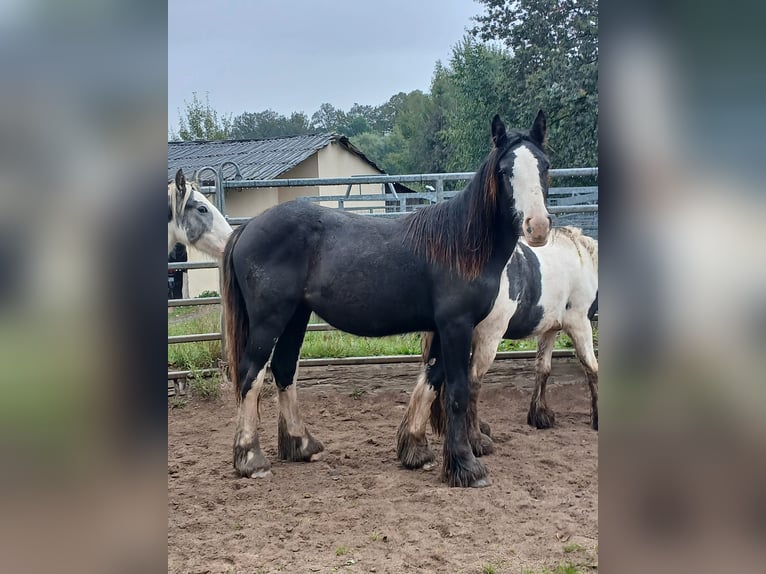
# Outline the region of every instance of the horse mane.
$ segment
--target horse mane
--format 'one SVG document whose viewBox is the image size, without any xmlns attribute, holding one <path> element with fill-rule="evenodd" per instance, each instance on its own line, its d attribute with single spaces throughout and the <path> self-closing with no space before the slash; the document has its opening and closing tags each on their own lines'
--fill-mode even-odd
<svg viewBox="0 0 766 574">
<path fill-rule="evenodd" d="M 554 240 L 559 237 L 565 237 L 571 241 L 579 251 L 581 249 L 588 253 L 596 268 L 598 268 L 598 241 L 588 236 L 583 234 L 581 229 L 573 226 L 556 227 L 551 229 L 551 235 L 550 239 Z"/>
<path fill-rule="evenodd" d="M 440 264 L 456 272 L 460 277 L 471 280 L 479 276 L 491 255 L 495 236 L 495 221 L 498 209 L 498 168 L 499 160 L 510 146 L 499 149 L 494 147 L 466 188 L 451 199 L 421 209 L 406 218 L 404 237 L 414 247 L 415 251 L 424 254 L 428 262 Z"/>
<path fill-rule="evenodd" d="M 172 180 L 168 182 L 168 194 L 170 199 L 171 209 L 174 216 L 172 221 L 176 223 L 179 221 L 188 201 L 192 196 L 194 191 L 199 191 L 199 188 L 196 182 L 191 181 L 187 181 L 187 186 L 191 186 L 189 192 L 184 195 L 183 200 L 179 204 L 178 199 L 178 195 L 176 192 L 175 182 Z"/>
</svg>

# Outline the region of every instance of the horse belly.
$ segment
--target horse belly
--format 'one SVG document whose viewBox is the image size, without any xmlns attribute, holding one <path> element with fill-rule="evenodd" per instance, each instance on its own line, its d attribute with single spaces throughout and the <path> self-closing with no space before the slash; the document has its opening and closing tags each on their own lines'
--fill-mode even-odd
<svg viewBox="0 0 766 574">
<path fill-rule="evenodd" d="M 309 281 L 305 294 L 305 301 L 314 312 L 336 328 L 357 335 L 374 337 L 425 330 L 433 330 L 433 309 L 429 295 L 417 284 L 408 283 L 405 278 L 383 272 L 371 272 L 363 267 L 342 269 L 330 274 L 323 274 Z"/>
</svg>

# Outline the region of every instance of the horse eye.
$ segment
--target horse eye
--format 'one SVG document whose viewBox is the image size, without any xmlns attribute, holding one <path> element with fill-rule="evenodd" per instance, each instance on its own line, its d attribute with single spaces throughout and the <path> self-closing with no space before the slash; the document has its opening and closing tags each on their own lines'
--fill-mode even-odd
<svg viewBox="0 0 766 574">
<path fill-rule="evenodd" d="M 208 210 L 206 206 L 202 205 L 199 205 L 197 209 L 199 213 L 200 213 L 204 214 L 208 212 Z"/>
</svg>

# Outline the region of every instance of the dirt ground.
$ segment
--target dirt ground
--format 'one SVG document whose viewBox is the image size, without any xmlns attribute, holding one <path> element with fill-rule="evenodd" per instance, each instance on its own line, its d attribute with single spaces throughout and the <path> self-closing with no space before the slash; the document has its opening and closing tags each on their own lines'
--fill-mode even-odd
<svg viewBox="0 0 766 574">
<path fill-rule="evenodd" d="M 302 412 L 312 432 L 327 447 L 322 460 L 311 463 L 287 463 L 276 460 L 277 405 L 275 395 L 262 402 L 261 446 L 272 463 L 273 477 L 266 479 L 235 478 L 230 454 L 235 426 L 235 404 L 229 388 L 222 399 L 210 403 L 192 398 L 184 408 L 169 409 L 168 476 L 168 573 L 366 572 L 389 573 L 412 572 L 519 573 L 525 569 L 537 573 L 569 563 L 583 572 L 597 572 L 597 433 L 589 428 L 589 394 L 579 364 L 571 359 L 556 359 L 550 381 L 548 404 L 557 414 L 557 427 L 538 431 L 525 424 L 533 377 L 533 361 L 521 360 L 496 361 L 487 377 L 480 403 L 482 418 L 491 424 L 496 452 L 485 458 L 493 485 L 482 489 L 452 489 L 439 482 L 439 469 L 410 471 L 398 466 L 394 437 L 417 373 L 416 364 L 304 368 L 299 383 Z M 428 435 L 441 463 L 441 439 Z"/>
</svg>

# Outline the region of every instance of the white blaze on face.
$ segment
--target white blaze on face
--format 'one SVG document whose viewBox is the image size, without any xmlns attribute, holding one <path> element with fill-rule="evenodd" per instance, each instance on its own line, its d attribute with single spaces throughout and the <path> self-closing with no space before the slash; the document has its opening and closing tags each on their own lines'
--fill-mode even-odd
<svg viewBox="0 0 766 574">
<path fill-rule="evenodd" d="M 545 203 L 537 157 L 525 146 L 520 146 L 513 152 L 516 158 L 514 162 L 513 173 L 510 179 L 513 190 L 516 210 L 523 213 L 524 218 L 523 225 L 523 232 L 529 244 L 533 246 L 540 246 L 546 243 L 550 224 Z"/>
<path fill-rule="evenodd" d="M 212 226 L 199 239 L 194 246 L 196 248 L 215 257 L 221 258 L 228 238 L 233 230 L 224 217 L 206 196 L 196 189 L 192 190 L 192 196 L 195 201 L 202 202 L 208 207 L 208 211 L 212 216 Z"/>
</svg>

